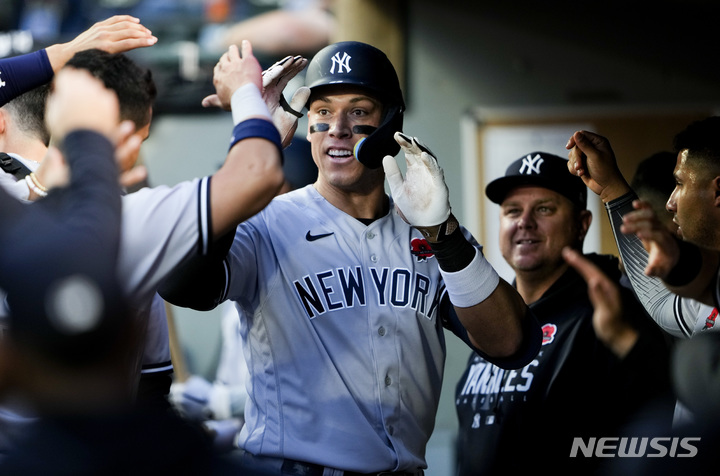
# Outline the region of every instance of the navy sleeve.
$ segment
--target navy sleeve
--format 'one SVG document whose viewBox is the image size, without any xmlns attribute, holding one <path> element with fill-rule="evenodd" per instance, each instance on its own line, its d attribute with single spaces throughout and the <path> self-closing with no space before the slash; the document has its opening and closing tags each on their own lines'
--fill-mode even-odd
<svg viewBox="0 0 720 476">
<path fill-rule="evenodd" d="M 71 182 L 67 187 L 50 191 L 47 197 L 30 206 L 0 194 L 0 270 L 0 287 L 6 291 L 10 315 L 10 327 L 17 336 L 26 336 L 45 352 L 50 352 L 58 358 L 82 358 L 90 354 L 99 354 L 107 343 L 104 337 L 115 335 L 126 323 L 123 297 L 117 282 L 116 270 L 119 245 L 121 203 L 113 145 L 102 135 L 89 131 L 74 131 L 64 139 L 64 153 L 71 170 Z M 88 321 L 88 327 L 71 335 L 59 333 L 57 316 L 62 308 L 56 293 L 61 283 L 82 276 L 82 282 L 94 283 L 95 295 L 102 298 L 99 309 L 103 309 L 103 319 L 97 322 Z"/>
<path fill-rule="evenodd" d="M 535 316 L 530 308 L 527 308 L 527 313 L 523 322 L 523 339 L 521 347 L 515 354 L 507 357 L 499 358 L 490 356 L 476 348 L 471 342 L 466 330 L 460 321 L 453 306 L 450 302 L 446 295 L 441 304 L 440 310 L 440 315 L 446 316 L 443 322 L 443 326 L 452 332 L 470 347 L 470 348 L 489 362 L 503 369 L 515 369 L 522 368 L 533 360 L 537 355 L 541 347 L 543 335 L 542 330 Z"/>
<path fill-rule="evenodd" d="M 18 96 L 37 87 L 47 83 L 51 80 L 54 74 L 49 60 L 45 49 L 14 57 L 0 59 L 0 107 Z"/>
<path fill-rule="evenodd" d="M 207 254 L 198 254 L 194 255 L 177 267 L 163 282 L 158 289 L 160 296 L 168 302 L 174 305 L 201 311 L 210 311 L 223 301 L 227 282 L 227 267 L 226 258 L 234 240 L 236 229 L 232 229 L 212 244 Z"/>
</svg>

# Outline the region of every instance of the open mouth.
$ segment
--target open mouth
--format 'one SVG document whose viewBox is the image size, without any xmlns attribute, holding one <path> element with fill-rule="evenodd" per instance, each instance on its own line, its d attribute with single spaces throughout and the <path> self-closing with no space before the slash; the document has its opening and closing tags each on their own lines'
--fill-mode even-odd
<svg viewBox="0 0 720 476">
<path fill-rule="evenodd" d="M 336 161 L 346 161 L 346 160 L 354 157 L 352 150 L 342 149 L 338 149 L 332 148 L 327 151 L 327 155 L 332 159 Z"/>
</svg>

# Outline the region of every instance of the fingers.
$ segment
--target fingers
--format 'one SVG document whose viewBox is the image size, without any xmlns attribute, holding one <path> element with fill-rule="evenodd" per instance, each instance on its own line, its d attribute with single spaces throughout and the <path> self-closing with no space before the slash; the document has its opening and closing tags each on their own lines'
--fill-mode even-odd
<svg viewBox="0 0 720 476">
<path fill-rule="evenodd" d="M 566 144 L 566 148 L 570 149 L 568 156 L 568 169 L 571 174 L 581 177 L 586 174 L 585 164 L 586 156 L 580 144 L 584 141 L 583 131 L 576 131 Z"/>
<path fill-rule="evenodd" d="M 388 155 L 383 158 L 383 167 L 390 190 L 393 192 L 400 190 L 403 184 L 403 179 L 402 174 L 398 165 L 394 157 Z"/>
<path fill-rule="evenodd" d="M 577 251 L 566 246 L 562 251 L 562 255 L 566 262 L 571 266 L 588 282 L 593 278 L 601 271 Z"/>
<path fill-rule="evenodd" d="M 134 17 L 130 15 L 115 15 L 111 17 L 96 23 L 96 25 L 112 25 L 117 23 L 126 22 L 140 23 L 139 18 Z"/>
<path fill-rule="evenodd" d="M 142 138 L 137 134 L 135 134 L 135 126 L 132 121 L 126 120 L 119 125 L 115 133 L 115 142 L 116 146 L 115 155 L 115 160 L 118 167 L 119 171 L 123 173 L 129 170 L 134 166 L 137 159 L 142 142 Z"/>
<path fill-rule="evenodd" d="M 621 227 L 621 232 L 627 234 L 636 234 L 639 238 L 644 239 L 655 237 L 660 237 L 666 231 L 668 236 L 672 235 L 660 221 L 649 203 L 641 200 L 636 200 L 632 203 L 635 210 L 624 215 Z M 660 234 L 652 233 L 656 232 Z"/>
<path fill-rule="evenodd" d="M 229 62 L 240 60 L 241 56 L 237 46 L 233 44 L 234 45 L 230 45 L 227 52 L 223 54 L 221 60 L 224 59 Z M 252 52 L 246 54 L 244 47 L 245 43 L 243 41 L 243 48 L 242 59 L 252 55 Z"/>
<path fill-rule="evenodd" d="M 311 92 L 309 88 L 305 86 L 302 86 L 294 93 L 290 102 L 290 106 L 293 110 L 297 111 L 301 111 L 307 102 L 309 98 Z"/>
<path fill-rule="evenodd" d="M 140 23 L 140 19 L 127 15 L 118 15 L 97 23 L 84 33 L 79 36 L 74 40 L 77 45 L 77 49 L 99 48 L 110 53 L 116 53 L 128 51 L 132 49 L 154 45 L 158 41 L 157 37 L 153 36 L 151 31 Z"/>
<path fill-rule="evenodd" d="M 396 132 L 394 136 L 395 140 L 401 147 L 405 155 L 406 163 L 409 168 L 422 160 L 420 156 L 422 152 L 412 137 L 406 135 L 400 132 Z"/>
<path fill-rule="evenodd" d="M 121 186 L 127 189 L 142 183 L 146 180 L 148 176 L 148 172 L 146 167 L 142 165 L 137 165 L 129 170 L 120 174 L 119 181 Z"/>
<path fill-rule="evenodd" d="M 212 94 L 203 98 L 202 103 L 201 102 L 202 107 L 222 107 L 222 104 L 218 95 L 216 94 Z"/>
<path fill-rule="evenodd" d="M 589 296 L 595 306 L 612 296 L 614 287 L 607 276 L 595 265 L 576 250 L 567 247 L 562 250 L 562 255 L 566 262 L 576 270 L 587 283 Z"/>
<path fill-rule="evenodd" d="M 397 132 L 393 135 L 396 141 L 401 147 L 406 148 L 410 148 L 412 145 L 412 138 L 406 135 L 401 132 Z"/>
<path fill-rule="evenodd" d="M 253 52 L 251 44 L 248 40 L 243 40 L 241 45 L 242 49 L 242 58 L 245 59 L 252 57 L 253 57 Z M 234 46 L 236 51 L 238 49 L 235 45 L 231 45 L 231 51 Z"/>
</svg>

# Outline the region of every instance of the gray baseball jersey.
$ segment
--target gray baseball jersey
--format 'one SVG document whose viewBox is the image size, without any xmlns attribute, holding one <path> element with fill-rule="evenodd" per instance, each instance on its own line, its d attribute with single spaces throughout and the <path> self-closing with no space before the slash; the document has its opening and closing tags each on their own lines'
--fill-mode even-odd
<svg viewBox="0 0 720 476">
<path fill-rule="evenodd" d="M 122 223 L 118 269 L 120 280 L 126 294 L 130 297 L 136 313 L 147 321 L 147 329 L 144 342 L 140 371 L 144 374 L 172 372 L 172 367 L 164 302 L 155 292 L 160 280 L 185 257 L 194 251 L 206 251 L 208 244 L 208 215 L 207 189 L 209 181 L 208 177 L 182 183 L 172 188 L 164 186 L 142 189 L 137 192 L 123 196 L 122 209 Z M 13 184 L 16 180 L 13 176 L 0 171 L 6 180 L 1 183 Z M 0 318 L 3 314 L 3 306 L 0 306 Z"/>
<path fill-rule="evenodd" d="M 245 413 L 246 422 L 237 444 L 254 454 L 282 457 L 360 472 L 373 472 L 394 469 L 411 470 L 425 467 L 425 447 L 433 429 L 441 389 L 446 351 L 439 309 L 440 300 L 446 294 L 437 263 L 420 233 L 399 218 L 392 203 L 390 213 L 367 226 L 333 206 L 311 185 L 275 198 L 262 212 L 239 225 L 226 262 L 229 279 L 225 297 L 234 300 L 241 308 L 241 328 L 246 361 L 250 371 L 249 398 Z"/>
</svg>

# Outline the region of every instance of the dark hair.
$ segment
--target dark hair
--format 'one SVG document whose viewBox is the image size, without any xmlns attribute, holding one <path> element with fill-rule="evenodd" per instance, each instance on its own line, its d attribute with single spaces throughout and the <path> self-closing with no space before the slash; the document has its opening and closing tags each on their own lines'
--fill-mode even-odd
<svg viewBox="0 0 720 476">
<path fill-rule="evenodd" d="M 87 70 L 103 82 L 106 87 L 115 91 L 119 99 L 121 120 L 133 120 L 138 130 L 149 123 L 151 118 L 151 108 L 157 92 L 151 71 L 139 65 L 122 53 L 112 54 L 96 49 L 90 49 L 76 53 L 65 65 Z"/>
<path fill-rule="evenodd" d="M 673 144 L 676 153 L 688 149 L 688 158 L 694 162 L 699 162 L 703 165 L 710 166 L 714 168 L 720 168 L 720 116 L 713 116 L 702 120 L 693 122 L 684 130 L 675 136 Z"/>
<path fill-rule="evenodd" d="M 677 154 L 669 151 L 661 151 L 650 156 L 639 163 L 631 183 L 631 188 L 641 197 L 646 194 L 651 193 L 655 193 L 663 196 L 666 201 L 675 188 L 675 180 L 673 174 L 677 158 Z"/>
<path fill-rule="evenodd" d="M 3 106 L 12 116 L 22 131 L 42 141 L 46 146 L 49 145 L 50 135 L 45 123 L 45 107 L 50 88 L 49 83 L 33 89 L 21 95 L 16 97 Z"/>
</svg>

